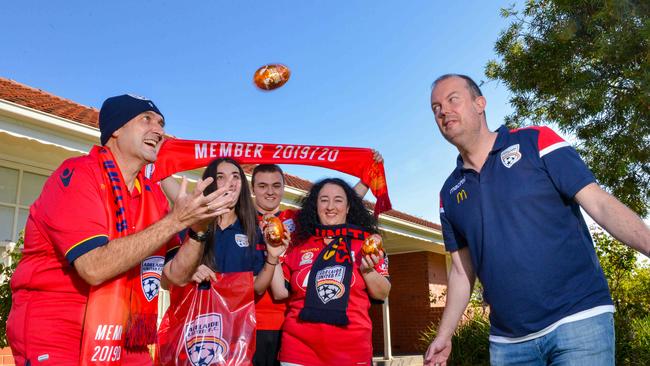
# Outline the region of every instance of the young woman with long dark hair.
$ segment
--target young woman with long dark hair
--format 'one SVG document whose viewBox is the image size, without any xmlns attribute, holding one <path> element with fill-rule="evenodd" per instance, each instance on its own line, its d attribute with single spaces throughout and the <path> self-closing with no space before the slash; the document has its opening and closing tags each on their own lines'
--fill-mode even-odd
<svg viewBox="0 0 650 366">
<path fill-rule="evenodd" d="M 274 268 L 279 262 L 279 255 L 285 250 L 286 246 L 273 247 L 265 244 L 262 234 L 257 224 L 256 210 L 252 200 L 248 183 L 244 172 L 240 165 L 232 158 L 218 158 L 208 165 L 203 174 L 203 179 L 213 176 L 214 180 L 204 191 L 208 194 L 222 187 L 227 187 L 229 191 L 238 198 L 234 206 L 227 212 L 217 217 L 206 234 L 206 245 L 201 263 L 192 277 L 193 281 L 200 282 L 214 277 L 214 272 L 226 273 L 251 271 L 255 276 L 254 289 L 256 294 L 263 294 L 268 287 L 273 276 Z M 265 257 L 263 247 L 267 253 Z"/>
</svg>

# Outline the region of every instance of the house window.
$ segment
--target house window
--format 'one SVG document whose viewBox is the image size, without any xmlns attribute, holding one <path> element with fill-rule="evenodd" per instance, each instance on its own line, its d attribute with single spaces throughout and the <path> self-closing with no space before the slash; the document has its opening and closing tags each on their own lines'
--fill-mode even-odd
<svg viewBox="0 0 650 366">
<path fill-rule="evenodd" d="M 31 171 L 19 166 L 7 166 L 3 164 L 0 167 L 0 243 L 12 241 L 15 242 L 18 238 L 19 233 L 24 229 L 29 211 L 29 207 L 39 195 L 45 182 L 48 177 L 46 171 Z"/>
</svg>

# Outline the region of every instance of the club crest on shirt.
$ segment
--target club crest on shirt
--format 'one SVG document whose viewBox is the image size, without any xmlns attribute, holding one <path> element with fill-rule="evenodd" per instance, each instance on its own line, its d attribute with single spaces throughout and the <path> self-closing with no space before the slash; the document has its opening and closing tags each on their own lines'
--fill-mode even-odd
<svg viewBox="0 0 650 366">
<path fill-rule="evenodd" d="M 236 234 L 235 236 L 235 240 L 236 244 L 240 247 L 248 247 L 249 245 L 248 237 L 244 234 Z"/>
<path fill-rule="evenodd" d="M 292 233 L 295 231 L 296 227 L 294 222 L 293 219 L 288 219 L 284 221 L 283 222 L 283 223 L 287 230 L 291 233 Z"/>
<path fill-rule="evenodd" d="M 183 329 L 185 349 L 189 360 L 193 366 L 204 366 L 221 364 L 225 364 L 225 356 L 228 352 L 228 344 L 222 337 L 223 327 L 221 314 L 215 313 L 209 313 L 200 315 L 185 324 Z"/>
<path fill-rule="evenodd" d="M 345 288 L 342 282 L 345 275 L 345 267 L 338 265 L 326 267 L 318 271 L 315 276 L 316 286 L 318 296 L 325 305 L 328 302 L 342 297 L 345 292 Z"/>
<path fill-rule="evenodd" d="M 157 297 L 159 291 L 161 275 L 164 265 L 164 257 L 160 256 L 150 256 L 143 261 L 141 267 L 141 283 L 143 292 L 147 300 L 150 302 Z"/>
<path fill-rule="evenodd" d="M 300 260 L 299 266 L 303 266 L 304 265 L 313 263 L 314 253 L 312 252 L 306 252 L 302 254 L 301 261 Z"/>
<path fill-rule="evenodd" d="M 503 164 L 506 168 L 510 168 L 521 159 L 522 155 L 519 151 L 519 144 L 515 144 L 505 149 L 501 154 L 501 160 Z"/>
</svg>

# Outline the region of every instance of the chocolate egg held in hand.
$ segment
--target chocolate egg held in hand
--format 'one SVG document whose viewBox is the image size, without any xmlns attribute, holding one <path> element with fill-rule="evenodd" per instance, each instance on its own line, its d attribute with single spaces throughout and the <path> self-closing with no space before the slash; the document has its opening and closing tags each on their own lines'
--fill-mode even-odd
<svg viewBox="0 0 650 366">
<path fill-rule="evenodd" d="M 264 230 L 264 235 L 266 240 L 269 245 L 276 247 L 282 245 L 282 240 L 284 236 L 284 227 L 280 219 L 274 216 L 271 216 L 264 218 L 265 223 Z"/>
<path fill-rule="evenodd" d="M 379 250 L 383 250 L 382 239 L 376 236 L 368 236 L 370 237 L 366 238 L 362 247 L 362 251 L 363 255 L 368 255 L 372 254 L 379 255 Z"/>
</svg>

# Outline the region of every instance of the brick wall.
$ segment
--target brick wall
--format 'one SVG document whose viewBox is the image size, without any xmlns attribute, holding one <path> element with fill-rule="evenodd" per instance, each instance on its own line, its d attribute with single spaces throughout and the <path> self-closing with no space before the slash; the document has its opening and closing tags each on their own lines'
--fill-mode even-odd
<svg viewBox="0 0 650 366">
<path fill-rule="evenodd" d="M 392 285 L 389 304 L 390 310 L 392 348 L 393 355 L 422 353 L 418 335 L 432 322 L 439 320 L 442 314 L 444 303 L 431 304 L 429 296 L 430 291 L 437 295 L 446 288 L 447 277 L 444 255 L 425 252 L 390 255 L 389 270 L 391 274 L 391 281 Z M 373 322 L 373 346 L 375 355 L 379 356 L 383 355 L 383 330 L 381 305 L 372 305 L 370 315 Z"/>
<path fill-rule="evenodd" d="M 15 364 L 11 351 L 12 350 L 8 347 L 6 348 L 0 349 L 0 366 L 14 366 Z"/>
</svg>

